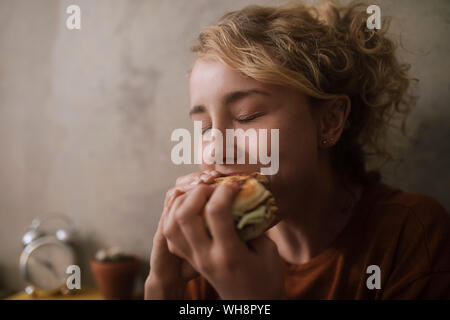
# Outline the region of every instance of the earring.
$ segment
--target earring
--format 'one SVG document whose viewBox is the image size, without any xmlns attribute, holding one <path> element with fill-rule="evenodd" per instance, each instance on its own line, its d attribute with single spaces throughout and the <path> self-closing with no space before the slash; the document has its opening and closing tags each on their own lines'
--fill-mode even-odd
<svg viewBox="0 0 450 320">
<path fill-rule="evenodd" d="M 328 140 L 327 142 L 327 139 L 324 139 L 321 141 L 323 145 L 327 144 Z"/>
</svg>

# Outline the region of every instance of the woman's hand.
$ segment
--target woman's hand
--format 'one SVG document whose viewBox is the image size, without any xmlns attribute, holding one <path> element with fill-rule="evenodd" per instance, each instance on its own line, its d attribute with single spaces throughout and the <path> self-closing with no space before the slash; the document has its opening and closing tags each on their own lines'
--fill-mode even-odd
<svg viewBox="0 0 450 320">
<path fill-rule="evenodd" d="M 145 284 L 145 299 L 183 299 L 185 287 L 188 281 L 196 277 L 198 274 L 187 261 L 171 253 L 168 248 L 167 241 L 163 233 L 164 222 L 173 203 L 178 197 L 193 189 L 197 184 L 204 183 L 211 183 L 219 174 L 214 171 L 208 171 L 204 172 L 197 172 L 178 178 L 176 182 L 176 186 L 167 192 L 164 204 L 164 209 L 160 219 L 158 227 L 154 237 L 150 261 L 150 272 Z"/>
<path fill-rule="evenodd" d="M 262 236 L 246 244 L 237 235 L 230 211 L 233 200 L 240 188 L 234 185 L 222 184 L 217 187 L 202 184 L 176 198 L 164 221 L 163 232 L 167 240 L 169 251 L 181 257 L 187 261 L 210 282 L 222 299 L 280 299 L 285 297 L 285 291 L 282 264 L 275 243 L 266 236 Z M 202 213 L 204 209 L 211 236 L 208 235 Z"/>
</svg>

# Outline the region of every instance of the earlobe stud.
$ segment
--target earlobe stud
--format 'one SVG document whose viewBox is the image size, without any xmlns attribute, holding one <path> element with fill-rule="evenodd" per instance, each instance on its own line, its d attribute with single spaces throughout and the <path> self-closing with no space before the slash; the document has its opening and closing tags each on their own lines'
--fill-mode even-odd
<svg viewBox="0 0 450 320">
<path fill-rule="evenodd" d="M 325 139 L 321 139 L 323 140 L 321 142 L 323 146 L 324 145 L 328 144 L 329 141 L 330 143 L 334 140 L 331 138 L 327 139 L 323 138 Z"/>
</svg>

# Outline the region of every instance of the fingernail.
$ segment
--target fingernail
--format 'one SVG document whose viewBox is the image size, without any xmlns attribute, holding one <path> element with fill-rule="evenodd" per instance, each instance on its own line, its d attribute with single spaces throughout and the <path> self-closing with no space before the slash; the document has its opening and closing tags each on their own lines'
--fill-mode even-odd
<svg viewBox="0 0 450 320">
<path fill-rule="evenodd" d="M 195 180 L 188 185 L 193 185 L 191 186 L 195 185 L 198 185 L 200 181 L 197 179 Z"/>
</svg>

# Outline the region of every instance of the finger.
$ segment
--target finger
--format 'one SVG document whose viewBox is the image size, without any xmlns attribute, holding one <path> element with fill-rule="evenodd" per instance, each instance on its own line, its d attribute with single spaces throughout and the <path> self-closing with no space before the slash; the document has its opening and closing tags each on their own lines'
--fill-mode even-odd
<svg viewBox="0 0 450 320">
<path fill-rule="evenodd" d="M 184 176 L 178 177 L 176 180 L 176 186 L 188 185 L 194 181 L 199 180 L 202 174 L 206 173 L 202 171 L 198 171 L 200 172 L 194 172 Z"/>
<path fill-rule="evenodd" d="M 167 245 L 170 252 L 180 257 L 185 259 L 189 259 L 191 252 L 189 245 L 180 229 L 176 220 L 176 212 L 180 207 L 185 200 L 187 196 L 185 193 L 176 199 L 171 209 L 167 212 L 164 220 L 163 231 L 164 236 L 167 240 Z"/>
<path fill-rule="evenodd" d="M 202 214 L 203 209 L 214 190 L 214 186 L 204 185 L 199 185 L 188 194 L 182 205 L 177 212 L 177 218 L 180 228 L 193 251 L 201 255 L 208 250 L 211 244 L 211 240 L 206 231 L 206 226 Z"/>
<path fill-rule="evenodd" d="M 163 229 L 164 221 L 166 216 L 163 211 L 163 213 L 160 218 L 157 230 L 153 238 L 152 249 L 150 257 L 150 265 L 156 272 L 160 272 L 159 264 L 156 263 L 156 259 L 163 259 L 161 260 L 167 259 L 167 257 L 173 255 L 169 251 L 167 244 L 167 241 L 163 234 Z"/>
<path fill-rule="evenodd" d="M 166 196 L 164 206 L 170 209 L 175 199 L 179 196 L 185 193 L 194 187 L 191 185 L 185 185 L 183 186 L 176 187 L 169 189 L 169 190 L 166 194 Z"/>
<path fill-rule="evenodd" d="M 152 252 L 154 252 L 158 250 L 158 248 L 164 247 L 166 245 L 164 236 L 163 235 L 161 230 L 162 228 L 163 220 L 164 215 L 161 215 L 158 226 L 153 238 L 152 248 Z"/>
<path fill-rule="evenodd" d="M 239 186 L 232 184 L 220 184 L 215 190 L 205 207 L 205 212 L 206 220 L 212 235 L 214 242 L 226 249 L 233 250 L 242 244 L 236 232 L 234 223 L 231 212 L 232 203 L 239 191 Z"/>
<path fill-rule="evenodd" d="M 214 182 L 214 179 L 220 176 L 220 173 L 214 170 L 209 170 L 202 172 L 197 172 L 184 177 L 180 177 L 180 181 L 178 185 L 174 188 L 170 189 L 166 194 L 165 203 L 164 205 L 170 207 L 175 199 L 180 195 L 191 190 L 196 186 L 203 183 L 210 184 Z"/>
<path fill-rule="evenodd" d="M 214 170 L 210 171 L 208 171 L 208 172 L 201 175 L 200 178 L 200 182 L 207 183 L 205 184 L 210 184 L 214 182 L 215 178 L 219 177 L 220 175 L 220 173 Z"/>
<path fill-rule="evenodd" d="M 202 182 L 210 183 L 215 178 L 221 175 L 220 174 L 220 173 L 214 170 L 208 170 L 204 171 L 196 172 L 177 178 L 176 182 L 176 186 L 190 185 L 195 185 Z"/>
<path fill-rule="evenodd" d="M 160 217 L 158 224 L 157 229 L 154 236 L 153 241 L 153 248 L 158 247 L 167 247 L 166 242 L 166 240 L 163 234 L 163 230 L 165 219 L 167 215 L 166 209 L 164 209 L 163 212 Z"/>
</svg>

